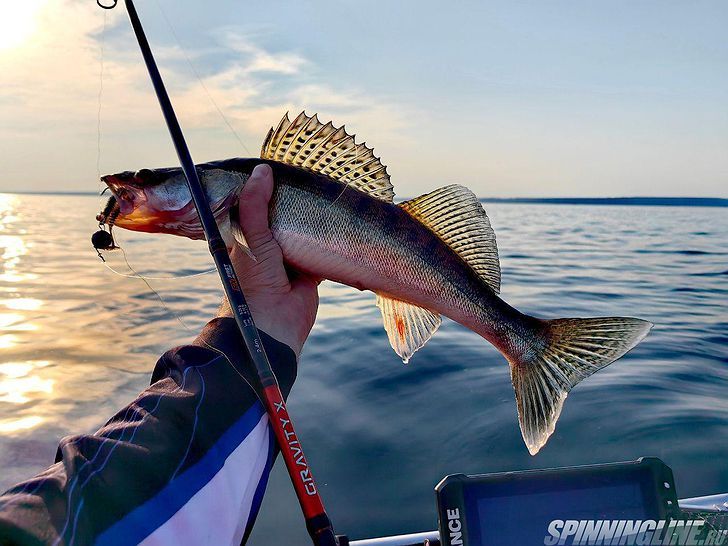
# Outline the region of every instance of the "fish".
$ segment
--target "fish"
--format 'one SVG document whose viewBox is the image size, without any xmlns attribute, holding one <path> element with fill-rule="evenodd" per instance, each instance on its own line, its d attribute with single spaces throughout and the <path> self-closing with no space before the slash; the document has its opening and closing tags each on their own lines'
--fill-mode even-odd
<svg viewBox="0 0 728 546">
<path fill-rule="evenodd" d="M 323 122 L 303 112 L 291 120 L 287 113 L 276 127 L 271 127 L 263 143 L 260 158 L 234 158 L 199 164 L 196 168 L 227 247 L 239 244 L 249 251 L 235 212 L 240 194 L 254 167 L 264 162 L 272 168 L 275 185 L 269 208 L 270 228 L 288 267 L 321 279 L 327 279 L 374 293 L 390 345 L 405 363 L 435 335 L 443 315 L 473 331 L 497 348 L 509 364 L 521 433 L 529 454 L 536 455 L 553 433 L 567 395 L 578 383 L 621 357 L 643 340 L 653 326 L 650 321 L 628 317 L 569 318 L 543 319 L 522 313 L 500 298 L 501 273 L 495 233 L 484 208 L 473 192 L 461 185 L 448 185 L 398 204 L 387 168 L 366 143 L 358 143 L 345 127 Z M 102 176 L 112 195 L 97 219 L 104 224 L 135 231 L 172 234 L 193 239 L 205 239 L 183 172 L 180 168 L 144 169 Z"/>
</svg>

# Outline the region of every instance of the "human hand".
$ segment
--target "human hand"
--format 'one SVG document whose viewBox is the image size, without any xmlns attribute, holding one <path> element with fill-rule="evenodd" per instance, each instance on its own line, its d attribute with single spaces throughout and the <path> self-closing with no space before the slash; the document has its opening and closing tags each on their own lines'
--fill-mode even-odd
<svg viewBox="0 0 728 546">
<path fill-rule="evenodd" d="M 231 253 L 232 262 L 257 327 L 276 339 L 292 348 L 298 356 L 315 321 L 318 305 L 317 280 L 303 274 L 287 272 L 284 266 L 282 250 L 270 231 L 268 209 L 274 186 L 272 171 L 268 165 L 263 164 L 256 166 L 240 194 L 239 207 L 239 221 L 251 252 L 256 259 L 251 258 L 237 243 Z M 220 310 L 219 316 L 232 317 L 232 311 L 226 298 Z"/>
</svg>

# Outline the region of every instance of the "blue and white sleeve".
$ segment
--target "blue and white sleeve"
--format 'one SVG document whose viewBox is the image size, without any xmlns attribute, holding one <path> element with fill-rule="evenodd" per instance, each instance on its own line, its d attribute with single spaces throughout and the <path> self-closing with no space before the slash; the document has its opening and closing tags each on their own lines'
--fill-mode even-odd
<svg viewBox="0 0 728 546">
<path fill-rule="evenodd" d="M 257 384 L 233 319 L 214 319 L 193 344 L 170 350 L 158 361 L 150 386 L 95 434 L 70 437 L 61 440 L 54 465 L 32 479 L 11 488 L 0 497 L 0 544 L 84 545 L 88 544 L 109 545 L 151 544 L 158 545 L 237 545 L 245 542 L 255 520 L 277 450 L 265 411 L 251 386 Z M 261 336 L 285 397 L 289 393 L 296 376 L 296 357 L 291 349 L 261 332 Z"/>
</svg>

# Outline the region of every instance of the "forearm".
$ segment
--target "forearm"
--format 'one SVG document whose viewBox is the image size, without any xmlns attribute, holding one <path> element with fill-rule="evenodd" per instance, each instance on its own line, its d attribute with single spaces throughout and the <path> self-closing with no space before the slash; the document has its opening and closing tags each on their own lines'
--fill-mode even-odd
<svg viewBox="0 0 728 546">
<path fill-rule="evenodd" d="M 77 544 L 130 544 L 153 538 L 164 544 L 238 544 L 252 526 L 276 451 L 265 413 L 250 385 L 256 384 L 233 319 L 215 319 L 194 343 L 168 352 L 157 363 L 150 387 L 93 435 L 64 438 L 59 447 L 56 464 L 37 477 L 13 488 L 0 497 L 0 543 Z M 293 350 L 262 333 L 264 344 L 285 396 L 295 380 L 296 362 Z"/>
</svg>

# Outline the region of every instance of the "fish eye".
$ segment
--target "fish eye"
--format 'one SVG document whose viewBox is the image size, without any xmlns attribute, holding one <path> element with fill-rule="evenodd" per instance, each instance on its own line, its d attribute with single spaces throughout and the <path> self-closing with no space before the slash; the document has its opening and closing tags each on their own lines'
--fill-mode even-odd
<svg viewBox="0 0 728 546">
<path fill-rule="evenodd" d="M 141 182 L 146 183 L 151 182 L 154 177 L 153 171 L 147 168 L 138 170 L 135 174 L 135 178 Z"/>
</svg>

